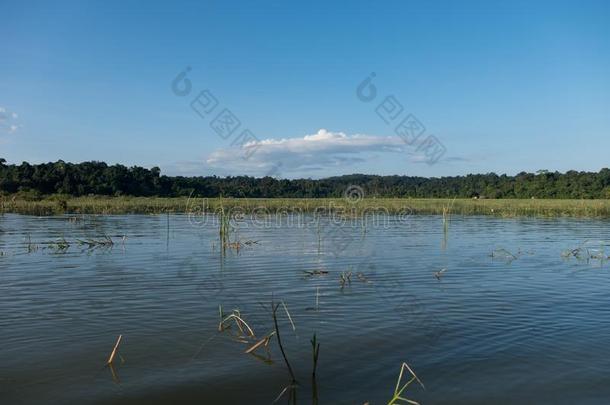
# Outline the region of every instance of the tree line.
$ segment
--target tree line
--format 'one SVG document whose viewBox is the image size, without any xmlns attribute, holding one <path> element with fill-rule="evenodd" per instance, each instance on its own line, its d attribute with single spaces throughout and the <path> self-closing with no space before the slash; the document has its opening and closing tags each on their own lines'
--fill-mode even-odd
<svg viewBox="0 0 610 405">
<path fill-rule="evenodd" d="M 610 169 L 605 168 L 597 172 L 569 171 L 565 173 L 544 171 L 533 173 L 522 172 L 514 176 L 498 175 L 494 173 L 430 178 L 411 176 L 384 176 L 356 174 L 318 179 L 278 179 L 271 177 L 258 178 L 247 176 L 221 177 L 213 176 L 202 176 L 190 177 L 161 175 L 161 171 L 157 166 L 150 169 L 136 166 L 111 165 L 101 162 L 68 163 L 61 161 L 39 164 L 7 164 L 5 159 L 0 159 L 0 194 L 20 194 L 25 197 L 37 198 L 45 195 L 58 194 L 77 196 L 89 195 L 128 196 L 151 196 L 174 197 L 191 195 L 200 197 L 301 198 L 341 197 L 352 184 L 361 187 L 366 197 L 461 198 L 570 198 L 579 199 L 610 198 Z"/>
</svg>

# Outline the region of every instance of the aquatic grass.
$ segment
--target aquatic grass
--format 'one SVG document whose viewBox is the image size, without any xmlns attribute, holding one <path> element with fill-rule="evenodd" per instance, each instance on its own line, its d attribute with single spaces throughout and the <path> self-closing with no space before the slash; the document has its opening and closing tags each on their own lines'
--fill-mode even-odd
<svg viewBox="0 0 610 405">
<path fill-rule="evenodd" d="M 419 403 L 413 400 L 406 398 L 402 396 L 406 389 L 416 380 L 422 388 L 425 389 L 424 385 L 411 368 L 406 362 L 403 362 L 400 371 L 392 399 L 388 403 L 388 405 L 394 405 L 402 403 L 400 402 L 405 402 L 410 404 L 419 405 Z M 405 369 L 410 373 L 411 377 L 407 382 L 401 385 L 403 377 Z"/>
<path fill-rule="evenodd" d="M 312 377 L 315 378 L 316 374 L 318 359 L 319 355 L 320 345 L 317 341 L 317 337 L 315 333 L 314 333 L 312 338 L 310 341 L 312 346 L 313 362 Z"/>
<path fill-rule="evenodd" d="M 277 403 L 287 391 L 289 394 L 288 403 L 296 403 L 296 389 L 298 385 L 295 374 L 286 354 L 282 341 L 280 331 L 277 314 L 277 311 L 280 305 L 281 304 L 275 304 L 272 300 L 271 305 L 271 313 L 273 321 L 275 334 L 281 354 L 290 376 L 290 382 L 279 394 L 272 403 Z"/>
<path fill-rule="evenodd" d="M 27 250 L 28 254 L 31 253 L 36 252 L 38 249 L 38 245 L 33 243 L 32 244 L 31 235 L 29 234 L 29 232 L 27 237 L 28 239 L 27 246 Z"/>
<path fill-rule="evenodd" d="M 497 248 L 499 249 L 495 249 L 491 252 L 490 257 L 495 258 L 500 258 L 505 260 L 509 263 L 510 263 L 514 260 L 518 259 L 518 256 L 503 248 Z"/>
<path fill-rule="evenodd" d="M 312 383 L 312 405 L 318 405 L 318 393 L 316 373 L 319 355 L 320 347 L 320 343 L 318 343 L 316 333 L 314 333 L 312 338 L 310 342 L 312 346 L 312 358 L 313 362 L 311 379 Z"/>
<path fill-rule="evenodd" d="M 115 243 L 109 236 L 105 235 L 100 239 L 88 238 L 90 239 L 76 239 L 71 242 L 64 237 L 63 236 L 54 241 L 47 242 L 33 243 L 29 234 L 28 234 L 26 246 L 27 252 L 29 254 L 37 252 L 39 249 L 42 250 L 49 249 L 53 250 L 57 253 L 65 253 L 72 245 L 76 244 L 79 246 L 85 246 L 89 251 L 97 248 L 112 248 Z M 122 240 L 124 245 L 127 237 L 123 236 Z"/>
<path fill-rule="evenodd" d="M 220 200 L 220 206 L 217 211 L 219 226 L 219 241 L 221 248 L 221 253 L 226 255 L 226 248 L 233 249 L 239 252 L 244 246 L 251 246 L 259 243 L 259 240 L 240 240 L 237 231 L 237 225 L 232 225 L 231 221 L 232 217 L 230 211 L 225 209 L 221 198 Z M 235 234 L 233 242 L 231 240 L 231 234 Z"/>
<path fill-rule="evenodd" d="M 63 253 L 67 251 L 70 248 L 71 244 L 63 237 L 56 241 L 47 243 L 47 247 L 54 250 L 59 253 Z"/>
<path fill-rule="evenodd" d="M 232 324 L 236 325 L 240 332 L 239 337 L 257 338 L 253 330 L 242 317 L 240 312 L 238 309 L 234 309 L 232 313 L 227 316 L 222 318 L 218 326 L 218 331 L 221 332 L 230 328 Z M 221 318 L 222 316 L 222 309 L 221 311 Z"/>
<path fill-rule="evenodd" d="M 279 348 L 291 378 L 289 385 L 281 392 L 274 402 L 277 402 L 289 388 L 290 392 L 289 403 L 292 398 L 296 404 L 296 388 L 298 385 L 293 369 L 287 357 L 284 347 L 282 343 L 280 331 L 277 318 L 277 310 L 280 304 L 274 304 L 272 301 L 271 305 L 272 311 L 272 316 L 275 329 L 275 336 L 276 336 Z"/>
<path fill-rule="evenodd" d="M 346 283 L 349 284 L 351 284 L 351 280 L 352 272 L 350 271 L 344 272 L 346 271 L 342 271 L 340 275 L 340 282 L 342 290 Z"/>
<path fill-rule="evenodd" d="M 610 245 L 610 243 L 602 240 L 598 241 L 585 240 L 585 241 L 575 248 L 566 250 L 561 253 L 561 256 L 566 259 L 572 257 L 582 261 L 599 260 L 601 264 L 606 260 L 610 260 L 610 256 L 606 256 L 606 247 Z"/>
<path fill-rule="evenodd" d="M 224 246 L 235 250 L 238 251 L 242 249 L 243 247 L 247 246 L 251 246 L 259 243 L 259 241 L 257 240 L 246 240 L 242 241 L 240 240 L 236 240 L 231 242 L 232 241 L 226 242 L 225 241 Z"/>
<path fill-rule="evenodd" d="M 272 338 L 275 337 L 290 380 L 288 384 L 282 389 L 271 403 L 276 403 L 287 394 L 288 403 L 295 404 L 297 399 L 296 391 L 299 386 L 293 366 L 288 357 L 282 338 L 277 311 L 281 304 L 294 330 L 296 330 L 292 317 L 284 300 L 277 303 L 271 301 L 271 313 L 274 329 L 248 347 L 244 352 L 268 364 L 273 364 L 269 347 Z M 392 397 L 387 405 L 398 405 L 404 403 L 419 405 L 419 403 L 405 396 L 407 389 L 413 382 L 417 382 L 421 387 L 426 389 L 423 383 L 407 363 L 403 361 Z M 238 329 L 248 337 L 254 337 L 254 333 L 242 317 L 239 309 L 234 309 L 228 316 L 224 313 L 221 305 L 218 306 L 219 320 L 218 333 L 228 329 L 233 325 L 237 325 Z M 312 404 L 318 404 L 318 396 L 317 375 L 320 351 L 320 344 L 315 331 L 310 340 L 312 351 L 311 388 Z M 266 356 L 255 353 L 262 348 L 266 348 Z M 316 302 L 319 294 L 319 289 L 316 289 Z M 411 376 L 404 379 L 407 373 Z M 211 341 L 213 336 L 204 343 Z M 242 343 L 249 343 L 246 339 Z M 263 308 L 268 309 L 264 304 Z M 200 352 L 201 348 L 195 356 Z"/>
<path fill-rule="evenodd" d="M 286 305 L 284 301 L 282 301 L 281 304 L 282 304 L 286 314 L 291 324 L 293 331 L 297 332 L 296 331 L 296 327 L 290 314 Z"/>
<path fill-rule="evenodd" d="M 358 280 L 364 283 L 371 283 L 371 281 L 361 272 L 357 272 L 356 275 Z"/>
<path fill-rule="evenodd" d="M 229 216 L 226 212 L 222 203 L 222 198 L 220 199 L 219 222 L 219 236 L 221 248 L 221 252 L 224 254 L 228 245 L 230 248 L 230 233 L 231 229 Z"/>
<path fill-rule="evenodd" d="M 433 274 L 436 279 L 440 281 L 442 277 L 447 270 L 447 268 L 443 268 L 438 271 L 434 272 Z"/>
<path fill-rule="evenodd" d="M 253 345 L 247 349 L 244 353 L 249 354 L 253 353 L 256 350 L 261 346 L 268 347 L 270 340 L 275 334 L 275 330 L 270 332 L 265 336 Z"/>
<path fill-rule="evenodd" d="M 321 245 L 322 241 L 321 226 L 320 220 L 321 219 L 317 218 L 317 227 L 318 245 L 318 256 L 321 252 Z"/>
<path fill-rule="evenodd" d="M 425 214 L 442 215 L 445 211 L 449 216 L 460 215 L 488 215 L 502 217 L 571 217 L 610 218 L 610 199 L 503 199 L 413 198 L 364 198 L 354 207 L 342 198 L 208 198 L 203 209 L 207 213 L 217 213 L 221 205 L 227 213 L 237 208 L 246 214 L 261 212 L 274 213 L 289 207 L 291 211 L 299 213 L 316 213 L 322 208 L 325 214 L 332 212 L 340 213 L 352 208 L 358 214 L 376 212 L 395 214 L 404 214 L 406 209 L 410 214 Z M 15 195 L 6 197 L 3 201 L 3 212 L 33 215 L 55 215 L 59 213 L 108 215 L 113 214 L 141 214 L 192 213 L 192 198 L 186 197 L 162 198 L 164 197 L 94 196 L 73 197 L 67 198 L 65 210 L 58 211 L 57 204 L 52 195 L 32 201 Z"/>
<path fill-rule="evenodd" d="M 329 272 L 326 270 L 320 270 L 316 269 L 314 270 L 303 270 L 303 273 L 305 273 L 305 277 L 308 278 L 310 278 L 316 276 L 324 276 L 328 274 Z"/>
<path fill-rule="evenodd" d="M 442 210 L 442 214 L 443 228 L 445 233 L 447 233 L 448 229 L 451 212 L 453 206 L 455 202 L 455 197 L 449 204 L 445 205 L 443 205 Z"/>
<path fill-rule="evenodd" d="M 76 242 L 81 246 L 85 246 L 89 248 L 89 249 L 93 249 L 101 247 L 110 247 L 114 246 L 113 240 L 109 236 L 105 235 L 102 239 L 92 239 L 92 238 L 84 240 L 82 239 L 76 239 Z M 124 244 L 124 238 L 123 241 Z"/>
<path fill-rule="evenodd" d="M 449 204 L 443 205 L 442 212 L 443 234 L 443 238 L 441 247 L 444 251 L 447 246 L 448 238 L 449 224 L 451 213 L 452 208 L 455 202 L 455 197 Z"/>
</svg>

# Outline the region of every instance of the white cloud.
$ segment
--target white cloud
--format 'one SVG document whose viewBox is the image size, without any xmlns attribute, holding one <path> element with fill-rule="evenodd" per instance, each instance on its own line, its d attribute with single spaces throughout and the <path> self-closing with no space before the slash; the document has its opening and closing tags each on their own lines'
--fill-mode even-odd
<svg viewBox="0 0 610 405">
<path fill-rule="evenodd" d="M 216 150 L 208 156 L 207 163 L 211 167 L 221 169 L 226 172 L 259 175 L 265 175 L 280 163 L 284 171 L 303 171 L 322 170 L 330 167 L 345 166 L 366 161 L 366 154 L 372 152 L 404 152 L 406 146 L 399 137 L 362 135 L 358 134 L 348 135 L 342 132 L 332 132 L 321 128 L 317 133 L 297 138 L 267 139 L 248 142 L 243 145 Z"/>
<path fill-rule="evenodd" d="M 164 170 L 173 175 L 206 175 L 213 174 L 223 176 L 232 175 L 267 176 L 288 178 L 301 177 L 323 177 L 339 174 L 346 174 L 354 172 L 377 173 L 379 168 L 379 162 L 395 164 L 395 174 L 404 174 L 408 164 L 429 164 L 430 159 L 423 150 L 417 150 L 426 137 L 408 145 L 399 136 L 378 136 L 359 134 L 350 135 L 342 132 L 334 132 L 321 129 L 316 133 L 294 138 L 269 138 L 247 142 L 242 145 L 231 145 L 215 150 L 202 160 L 185 160 L 164 166 Z M 438 162 L 448 163 L 468 160 L 458 157 L 443 157 Z M 232 138 L 229 142 L 239 140 Z"/>
<path fill-rule="evenodd" d="M 17 123 L 18 114 L 13 112 L 9 112 L 5 107 L 0 106 L 0 134 L 3 132 L 10 134 L 14 133 L 22 126 Z"/>
</svg>

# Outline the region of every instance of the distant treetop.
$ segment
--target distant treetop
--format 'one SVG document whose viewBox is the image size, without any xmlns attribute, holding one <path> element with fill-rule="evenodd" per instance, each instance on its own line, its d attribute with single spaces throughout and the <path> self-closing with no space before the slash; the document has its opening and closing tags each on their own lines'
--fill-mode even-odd
<svg viewBox="0 0 610 405">
<path fill-rule="evenodd" d="M 499 175 L 494 173 L 432 178 L 408 176 L 384 176 L 356 174 L 318 179 L 276 179 L 271 177 L 257 178 L 246 176 L 225 177 L 209 176 L 190 177 L 161 175 L 159 167 L 148 169 L 136 166 L 128 167 L 119 164 L 110 166 L 103 162 L 92 161 L 75 164 L 62 161 L 33 165 L 24 162 L 20 165 L 6 164 L 6 159 L 0 158 L 0 194 L 27 193 L 36 195 L 65 194 L 76 196 L 87 195 L 174 196 L 272 198 L 276 197 L 293 198 L 342 197 L 347 188 L 353 185 L 361 187 L 366 197 L 503 198 L 610 198 L 610 169 L 605 168 L 596 173 L 572 171 L 563 173 L 540 170 L 535 174 L 522 172 L 515 176 Z"/>
</svg>

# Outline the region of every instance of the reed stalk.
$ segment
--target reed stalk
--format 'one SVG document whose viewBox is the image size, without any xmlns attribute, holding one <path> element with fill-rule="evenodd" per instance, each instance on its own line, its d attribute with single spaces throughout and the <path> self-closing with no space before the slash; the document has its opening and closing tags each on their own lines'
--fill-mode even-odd
<svg viewBox="0 0 610 405">
<path fill-rule="evenodd" d="M 122 335 L 119 335 L 119 336 L 111 353 L 107 361 L 107 365 L 111 365 L 113 362 L 118 351 L 118 349 L 122 339 Z"/>
</svg>

